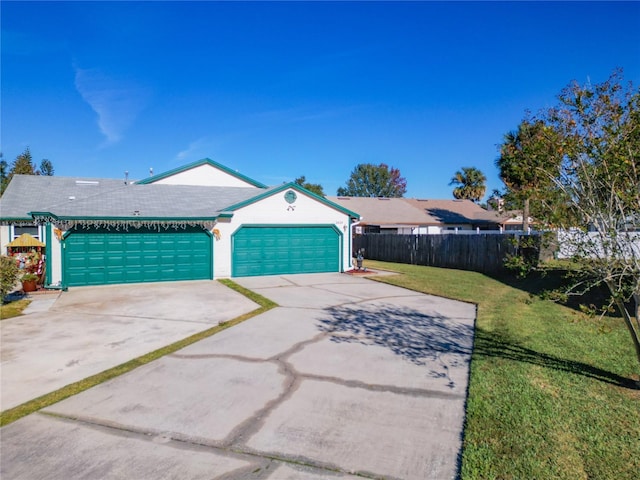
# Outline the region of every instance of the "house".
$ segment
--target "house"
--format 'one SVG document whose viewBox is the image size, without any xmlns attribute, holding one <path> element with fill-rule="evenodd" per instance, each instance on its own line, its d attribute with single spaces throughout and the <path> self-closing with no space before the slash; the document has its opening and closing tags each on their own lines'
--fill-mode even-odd
<svg viewBox="0 0 640 480">
<path fill-rule="evenodd" d="M 500 219 L 501 226 L 503 230 L 511 232 L 518 231 L 522 231 L 523 227 L 523 211 L 512 210 L 510 211 L 504 211 L 497 215 Z M 529 216 L 528 221 L 531 229 L 537 223 L 535 219 Z"/>
<path fill-rule="evenodd" d="M 277 274 L 345 271 L 351 267 L 350 227 L 360 216 L 348 208 L 316 195 L 293 183 L 269 187 L 209 159 L 205 159 L 135 182 L 111 179 L 15 175 L 0 200 L 0 248 L 3 255 L 7 253 L 7 244 L 25 232 L 45 243 L 46 285 L 64 288 L 74 286 L 205 279 Z"/>
<path fill-rule="evenodd" d="M 326 197 L 331 201 L 345 208 L 359 212 L 362 219 L 356 227 L 356 233 L 428 234 L 437 234 L 455 231 L 498 230 L 504 220 L 495 213 L 485 210 L 470 200 L 440 200 L 395 198 L 355 197 Z"/>
</svg>

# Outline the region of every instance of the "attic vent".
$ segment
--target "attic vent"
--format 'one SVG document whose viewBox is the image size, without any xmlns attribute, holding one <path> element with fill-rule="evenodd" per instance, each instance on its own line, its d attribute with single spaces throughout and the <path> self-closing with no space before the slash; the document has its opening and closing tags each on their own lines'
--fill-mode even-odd
<svg viewBox="0 0 640 480">
<path fill-rule="evenodd" d="M 391 199 L 390 198 L 384 197 L 378 197 L 378 201 L 379 200 L 387 201 Z"/>
<path fill-rule="evenodd" d="M 422 202 L 426 202 L 430 200 L 428 199 L 418 199 L 418 201 Z"/>
<path fill-rule="evenodd" d="M 338 200 L 350 200 L 350 197 L 338 197 Z"/>
<path fill-rule="evenodd" d="M 70 200 L 74 200 L 77 198 L 74 196 L 69 196 L 68 199 Z"/>
<path fill-rule="evenodd" d="M 99 183 L 99 181 L 94 181 L 80 180 L 76 180 L 75 183 L 77 185 L 98 185 Z"/>
</svg>

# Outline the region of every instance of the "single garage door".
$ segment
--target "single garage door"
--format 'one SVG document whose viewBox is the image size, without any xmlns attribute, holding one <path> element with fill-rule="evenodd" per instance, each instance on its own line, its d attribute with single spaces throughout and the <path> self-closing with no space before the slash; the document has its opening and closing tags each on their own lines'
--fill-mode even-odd
<svg viewBox="0 0 640 480">
<path fill-rule="evenodd" d="M 67 286 L 75 286 L 208 279 L 212 279 L 212 243 L 210 234 L 202 229 L 193 228 L 189 229 L 165 230 L 158 231 L 142 229 L 132 229 L 127 232 L 118 232 L 103 230 L 83 230 L 73 231 L 64 239 L 64 266 L 65 282 Z"/>
<path fill-rule="evenodd" d="M 240 228 L 233 236 L 232 273 L 234 277 L 283 274 L 327 272 L 340 272 L 340 245 L 341 237 L 337 230 L 330 226 L 302 226 L 296 227 L 246 226 Z"/>
</svg>

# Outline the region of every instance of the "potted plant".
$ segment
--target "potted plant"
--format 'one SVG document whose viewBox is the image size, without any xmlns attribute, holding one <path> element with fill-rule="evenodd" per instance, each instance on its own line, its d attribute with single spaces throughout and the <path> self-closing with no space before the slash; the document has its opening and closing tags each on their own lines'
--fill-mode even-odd
<svg viewBox="0 0 640 480">
<path fill-rule="evenodd" d="M 25 273 L 21 278 L 22 287 L 24 292 L 31 292 L 36 291 L 37 285 L 38 275 L 31 273 Z"/>
</svg>

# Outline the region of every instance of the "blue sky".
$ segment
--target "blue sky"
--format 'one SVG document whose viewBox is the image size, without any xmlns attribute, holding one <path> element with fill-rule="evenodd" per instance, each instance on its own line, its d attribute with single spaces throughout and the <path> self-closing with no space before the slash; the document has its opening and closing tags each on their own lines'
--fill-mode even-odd
<svg viewBox="0 0 640 480">
<path fill-rule="evenodd" d="M 456 170 L 472 165 L 486 174 L 488 191 L 503 187 L 494 164 L 504 133 L 516 128 L 527 109 L 534 111 L 556 104 L 556 96 L 571 80 L 603 82 L 616 67 L 623 67 L 625 78 L 640 86 L 640 2 L 131 2 L 1 2 L 1 143 L 5 161 L 12 162 L 28 145 L 37 164 L 45 157 L 53 162 L 56 175 L 122 178 L 126 170 L 133 179 L 145 178 L 152 167 L 156 174 L 207 157 L 264 183 L 276 185 L 303 175 L 333 196 L 358 163 L 384 163 L 398 168 L 407 180 L 408 198 L 452 198 L 449 182 Z"/>
</svg>

